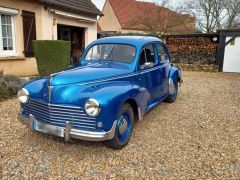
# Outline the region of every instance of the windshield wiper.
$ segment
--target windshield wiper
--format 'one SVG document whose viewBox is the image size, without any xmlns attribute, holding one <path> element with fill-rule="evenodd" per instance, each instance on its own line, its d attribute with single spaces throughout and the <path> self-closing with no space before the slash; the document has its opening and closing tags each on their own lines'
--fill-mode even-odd
<svg viewBox="0 0 240 180">
<path fill-rule="evenodd" d="M 112 46 L 112 48 L 109 52 L 106 58 L 105 59 L 107 59 L 109 57 L 111 57 L 110 61 L 112 62 L 112 56 L 111 58 L 112 54 L 113 51 L 115 46 Z"/>
<path fill-rule="evenodd" d="M 107 60 L 108 57 L 112 56 L 112 53 L 114 49 L 114 46 L 113 45 L 111 49 L 106 56 L 105 58 L 103 54 L 103 56 L 100 56 L 99 61 L 98 59 L 99 63 L 104 60 Z M 112 58 L 110 60 L 112 63 Z"/>
</svg>

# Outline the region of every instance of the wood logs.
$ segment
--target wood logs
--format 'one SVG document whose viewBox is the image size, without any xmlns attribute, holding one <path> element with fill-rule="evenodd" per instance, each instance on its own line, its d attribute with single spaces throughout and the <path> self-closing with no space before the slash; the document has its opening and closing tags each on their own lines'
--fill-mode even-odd
<svg viewBox="0 0 240 180">
<path fill-rule="evenodd" d="M 170 37 L 169 39 L 168 37 L 166 42 L 171 54 L 173 63 L 192 64 L 215 64 L 216 62 L 216 56 L 217 44 L 212 41 L 211 38 L 203 37 L 187 37 L 189 38 Z"/>
</svg>

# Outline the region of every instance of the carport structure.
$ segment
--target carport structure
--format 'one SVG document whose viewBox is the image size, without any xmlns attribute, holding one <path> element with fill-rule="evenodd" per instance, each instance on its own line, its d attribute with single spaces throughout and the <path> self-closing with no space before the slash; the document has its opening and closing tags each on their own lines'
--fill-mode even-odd
<svg viewBox="0 0 240 180">
<path fill-rule="evenodd" d="M 228 30 L 221 30 L 217 33 L 219 33 L 219 43 L 217 53 L 217 61 L 219 66 L 219 70 L 225 72 L 236 72 L 240 73 L 240 29 L 230 29 Z"/>
</svg>

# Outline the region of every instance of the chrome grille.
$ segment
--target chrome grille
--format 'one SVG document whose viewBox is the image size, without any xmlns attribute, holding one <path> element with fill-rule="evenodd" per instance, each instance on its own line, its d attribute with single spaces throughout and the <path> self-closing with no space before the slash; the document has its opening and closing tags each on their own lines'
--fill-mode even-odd
<svg viewBox="0 0 240 180">
<path fill-rule="evenodd" d="M 71 122 L 73 127 L 79 129 L 83 128 L 92 129 L 96 129 L 96 119 L 92 117 L 89 117 L 80 107 L 74 106 L 65 106 L 53 104 L 50 104 L 34 100 L 30 100 L 30 101 L 25 107 L 25 113 L 29 115 L 30 114 L 31 114 L 39 121 L 57 126 L 65 127 L 67 121 Z"/>
</svg>

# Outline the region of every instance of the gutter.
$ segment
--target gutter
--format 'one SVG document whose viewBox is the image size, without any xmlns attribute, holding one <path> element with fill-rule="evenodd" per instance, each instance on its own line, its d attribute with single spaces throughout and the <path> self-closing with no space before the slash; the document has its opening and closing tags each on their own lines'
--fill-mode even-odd
<svg viewBox="0 0 240 180">
<path fill-rule="evenodd" d="M 75 14 L 69 13 L 66 12 L 53 9 L 49 9 L 50 14 L 51 13 L 55 13 L 53 14 L 59 15 L 65 17 L 76 19 L 83 22 L 98 22 L 98 21 L 97 19 L 89 18 L 88 17 Z"/>
</svg>

